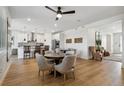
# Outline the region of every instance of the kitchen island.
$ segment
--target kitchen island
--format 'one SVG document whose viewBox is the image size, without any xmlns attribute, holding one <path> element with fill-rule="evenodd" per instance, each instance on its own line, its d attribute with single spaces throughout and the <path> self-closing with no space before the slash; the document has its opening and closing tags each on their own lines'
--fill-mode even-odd
<svg viewBox="0 0 124 93">
<path fill-rule="evenodd" d="M 24 57 L 24 49 L 25 51 L 24 46 L 30 46 L 30 58 L 33 58 L 34 57 L 34 53 L 36 49 L 35 50 L 36 46 L 40 46 L 41 53 L 45 52 L 42 50 L 45 50 L 45 45 L 44 45 L 41 43 L 18 43 L 18 59 L 23 59 Z"/>
</svg>

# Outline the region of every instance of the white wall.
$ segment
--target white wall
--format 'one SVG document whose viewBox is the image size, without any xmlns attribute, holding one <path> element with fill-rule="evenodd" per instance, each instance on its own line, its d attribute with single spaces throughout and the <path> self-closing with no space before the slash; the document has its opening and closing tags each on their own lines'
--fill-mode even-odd
<svg viewBox="0 0 124 93">
<path fill-rule="evenodd" d="M 122 32 L 122 25 L 121 27 L 122 24 L 120 20 L 116 20 L 118 21 L 110 22 L 112 23 L 102 25 L 97 27 L 99 32 L 101 32 L 102 38 L 102 46 L 111 53 L 114 53 L 114 49 L 113 49 L 115 46 L 114 40 L 115 41 L 114 39 L 113 41 L 113 33 L 118 33 Z M 107 39 L 108 36 L 109 39 Z"/>
<path fill-rule="evenodd" d="M 64 33 L 64 37 L 62 38 L 65 38 L 63 42 L 64 44 L 64 48 L 73 48 L 77 49 L 78 53 L 81 58 L 86 58 L 86 59 L 90 58 L 89 49 L 88 51 L 89 46 L 95 46 L 95 32 L 98 31 L 96 32 L 101 32 L 102 36 L 102 46 L 111 53 L 113 53 L 113 45 L 114 47 L 113 40 L 113 33 L 117 32 L 121 32 L 121 25 L 120 20 L 118 23 L 118 21 L 116 22 L 112 22 L 111 24 L 109 23 L 110 24 L 105 24 L 97 26 L 93 26 L 84 28 L 79 27 L 76 29 L 72 29 L 62 32 L 63 35 Z M 67 39 L 71 38 L 73 39 L 77 37 L 83 37 L 83 42 L 84 43 L 76 44 L 74 42 L 70 44 L 66 44 L 65 41 Z M 60 40 L 62 40 L 61 38 Z"/>
<path fill-rule="evenodd" d="M 36 33 L 35 35 L 35 39 L 37 39 L 37 42 L 40 43 L 42 43 L 40 42 L 44 43 L 44 34 Z"/>
<path fill-rule="evenodd" d="M 52 34 L 52 41 L 53 39 L 60 40 L 60 33 L 55 33 L 57 34 Z"/>
<path fill-rule="evenodd" d="M 87 46 L 88 50 L 88 59 L 91 59 L 92 56 L 89 50 L 89 46 L 95 46 L 95 32 L 98 30 L 95 28 L 88 28 L 87 35 L 87 42 L 88 46 L 87 44 L 88 48 Z"/>
<path fill-rule="evenodd" d="M 107 46 L 106 45 L 107 49 L 106 47 L 107 51 L 111 51 L 112 50 L 111 47 L 111 35 L 107 35 L 106 41 L 108 42 L 106 44 Z"/>
<path fill-rule="evenodd" d="M 62 31 L 60 34 L 60 48 L 63 49 L 66 47 L 64 45 L 65 41 L 65 35 Z"/>
<path fill-rule="evenodd" d="M 0 84 L 1 84 L 6 72 L 8 68 L 10 63 L 8 62 L 6 62 L 6 49 L 7 45 L 5 48 L 1 49 L 0 50 Z M 7 7 L 0 7 L 0 16 L 6 23 L 7 21 L 7 17 L 9 17 L 10 19 L 9 13 Z M 4 30 L 6 32 L 5 35 L 5 39 L 7 35 L 7 29 L 6 28 L 8 27 L 5 27 Z M 4 42 L 6 43 L 6 39 Z"/>
<path fill-rule="evenodd" d="M 27 42 L 29 40 L 31 40 L 31 33 L 18 31 L 12 31 L 12 35 L 14 38 L 13 47 L 11 48 L 18 48 L 18 43 L 21 42 Z M 40 42 L 44 43 L 44 34 L 35 33 L 34 35 L 34 39 L 37 39 L 37 42 L 42 43 Z M 26 41 L 24 41 L 24 37 L 26 40 Z"/>
<path fill-rule="evenodd" d="M 95 32 L 98 30 L 95 28 L 88 28 L 87 35 L 87 40 L 88 46 L 95 46 Z"/>
<path fill-rule="evenodd" d="M 14 41 L 12 45 L 12 48 L 18 48 L 18 43 L 20 42 L 24 42 L 24 38 L 25 38 L 27 42 L 27 33 L 25 33 L 17 31 L 12 31 L 12 36 L 14 37 Z"/>
<path fill-rule="evenodd" d="M 51 50 L 52 40 L 52 33 L 45 33 L 44 36 L 44 40 L 47 40 L 43 43 L 46 45 L 49 45 L 50 46 L 50 50 Z"/>
<path fill-rule="evenodd" d="M 24 42 L 24 37 L 26 40 L 26 41 L 31 39 L 31 33 L 18 31 L 12 31 L 12 35 L 14 38 L 14 42 L 12 48 L 18 48 L 18 43 L 20 42 Z M 50 33 L 43 33 L 45 34 L 36 33 L 34 34 L 34 39 L 37 39 L 37 42 L 42 43 L 46 44 L 44 45 L 49 45 L 51 50 L 51 46 L 52 34 Z M 45 40 L 46 40 L 46 41 L 45 42 Z"/>
<path fill-rule="evenodd" d="M 113 40 L 113 33 L 102 33 L 102 47 L 105 47 L 103 48 L 111 53 L 113 53 L 113 45 L 114 47 Z"/>
<path fill-rule="evenodd" d="M 107 39 L 106 33 L 105 36 L 103 33 L 102 38 L 102 47 L 104 47 L 104 49 L 107 49 L 107 43 L 106 45 Z"/>
<path fill-rule="evenodd" d="M 121 32 L 119 33 L 113 33 L 113 53 L 121 53 L 122 52 L 121 49 L 122 46 L 121 41 L 122 43 L 121 39 L 122 33 Z"/>
<path fill-rule="evenodd" d="M 64 32 L 64 38 L 65 36 L 64 42 L 64 46 L 66 49 L 69 48 L 73 48 L 77 50 L 77 53 L 79 57 L 83 58 L 88 59 L 88 52 L 87 39 L 87 29 L 83 29 L 82 27 L 78 27 L 77 29 L 72 29 Z M 83 38 L 83 42 L 81 43 L 74 43 L 74 38 L 79 38 L 82 37 Z M 65 43 L 66 39 L 72 39 L 72 43 Z"/>
</svg>

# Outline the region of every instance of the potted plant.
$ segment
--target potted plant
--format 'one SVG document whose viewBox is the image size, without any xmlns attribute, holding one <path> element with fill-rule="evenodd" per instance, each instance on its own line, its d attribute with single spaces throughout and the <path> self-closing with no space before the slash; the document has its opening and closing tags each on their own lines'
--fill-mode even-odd
<svg viewBox="0 0 124 93">
<path fill-rule="evenodd" d="M 99 40 L 96 40 L 96 48 L 98 49 L 95 49 L 100 51 L 100 47 L 102 42 L 101 42 L 100 38 Z"/>
</svg>

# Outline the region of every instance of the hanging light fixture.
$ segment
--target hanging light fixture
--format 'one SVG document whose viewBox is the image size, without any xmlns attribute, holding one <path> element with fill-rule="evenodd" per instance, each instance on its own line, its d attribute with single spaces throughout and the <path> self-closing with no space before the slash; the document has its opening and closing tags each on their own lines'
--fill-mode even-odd
<svg viewBox="0 0 124 93">
<path fill-rule="evenodd" d="M 62 14 L 60 13 L 58 13 L 57 16 L 57 18 L 60 18 L 58 19 L 62 18 Z"/>
</svg>

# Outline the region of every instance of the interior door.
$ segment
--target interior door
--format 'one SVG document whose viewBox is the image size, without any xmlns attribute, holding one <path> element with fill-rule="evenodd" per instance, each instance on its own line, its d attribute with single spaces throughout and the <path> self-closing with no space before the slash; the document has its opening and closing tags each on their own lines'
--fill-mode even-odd
<svg viewBox="0 0 124 93">
<path fill-rule="evenodd" d="M 106 47 L 107 51 L 111 52 L 111 35 L 107 35 L 106 38 Z"/>
<path fill-rule="evenodd" d="M 122 42 L 121 44 L 122 39 L 121 38 L 121 34 L 119 33 L 114 33 L 113 36 L 113 53 L 117 54 L 122 52 L 121 51 L 122 49 L 121 50 Z"/>
</svg>

